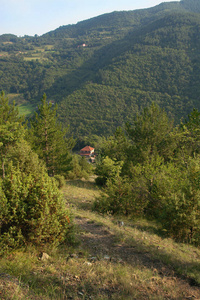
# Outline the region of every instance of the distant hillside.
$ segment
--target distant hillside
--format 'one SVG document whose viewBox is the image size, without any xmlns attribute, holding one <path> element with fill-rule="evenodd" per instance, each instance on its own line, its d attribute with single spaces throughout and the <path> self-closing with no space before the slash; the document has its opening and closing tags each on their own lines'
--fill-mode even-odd
<svg viewBox="0 0 200 300">
<path fill-rule="evenodd" d="M 154 101 L 166 109 L 176 122 L 187 116 L 194 107 L 200 109 L 200 87 L 199 83 L 200 71 L 200 0 L 183 0 L 179 2 L 167 2 L 148 9 L 116 12 L 103 15 L 71 25 L 63 26 L 40 37 L 39 36 L 19 38 L 13 35 L 0 35 L 0 88 L 12 97 L 26 103 L 37 104 L 45 91 L 49 99 L 59 103 L 59 110 L 60 120 L 65 124 L 70 124 L 71 130 L 77 137 L 90 134 L 111 134 L 116 127 L 132 120 L 134 115 L 143 107 Z"/>
</svg>

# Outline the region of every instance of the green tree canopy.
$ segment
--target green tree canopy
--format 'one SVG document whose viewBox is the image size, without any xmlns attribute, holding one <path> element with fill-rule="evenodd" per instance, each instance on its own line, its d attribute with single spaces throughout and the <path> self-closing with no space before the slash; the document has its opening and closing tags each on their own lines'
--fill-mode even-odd
<svg viewBox="0 0 200 300">
<path fill-rule="evenodd" d="M 44 94 L 41 105 L 38 108 L 38 113 L 35 113 L 35 117 L 32 119 L 29 139 L 35 151 L 41 159 L 45 161 L 49 176 L 53 176 L 56 174 L 65 174 L 69 169 L 69 164 L 71 160 L 70 154 L 69 152 L 72 148 L 74 144 L 74 139 L 66 137 L 67 129 L 63 129 L 61 125 L 58 121 L 56 116 L 57 106 L 52 107 L 52 103 L 48 103 L 45 94 Z"/>
<path fill-rule="evenodd" d="M 135 118 L 133 127 L 127 124 L 126 129 L 128 135 L 132 141 L 132 146 L 130 156 L 130 160 L 141 163 L 153 155 L 158 154 L 166 158 L 170 156 L 173 149 L 172 145 L 171 134 L 173 127 L 173 121 L 171 121 L 164 110 L 157 105 L 153 103 L 152 105 L 146 108 Z"/>
<path fill-rule="evenodd" d="M 0 102 L 0 148 L 2 175 L 3 179 L 5 176 L 5 164 L 7 156 L 9 149 L 15 145 L 17 141 L 18 141 L 23 138 L 24 134 L 24 129 L 22 125 L 22 118 L 19 118 L 17 108 L 15 107 L 15 103 L 11 104 L 10 105 L 7 97 L 6 99 L 4 92 L 1 93 Z"/>
</svg>

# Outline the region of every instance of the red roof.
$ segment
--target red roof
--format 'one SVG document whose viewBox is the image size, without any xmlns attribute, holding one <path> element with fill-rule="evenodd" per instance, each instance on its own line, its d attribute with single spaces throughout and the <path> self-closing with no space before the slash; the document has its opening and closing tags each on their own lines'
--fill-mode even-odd
<svg viewBox="0 0 200 300">
<path fill-rule="evenodd" d="M 79 151 L 91 151 L 95 149 L 89 146 L 86 146 Z"/>
</svg>

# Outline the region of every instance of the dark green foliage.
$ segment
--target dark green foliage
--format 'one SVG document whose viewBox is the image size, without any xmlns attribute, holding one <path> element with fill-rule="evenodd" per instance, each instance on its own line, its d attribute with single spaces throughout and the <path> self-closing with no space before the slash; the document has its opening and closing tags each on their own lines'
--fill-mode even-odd
<svg viewBox="0 0 200 300">
<path fill-rule="evenodd" d="M 28 175 L 30 174 L 34 174 L 35 175 L 40 174 L 45 165 L 45 163 L 41 160 L 39 160 L 38 156 L 31 148 L 27 141 L 26 141 L 22 139 L 16 143 L 15 146 L 10 148 L 7 154 L 7 166 L 11 160 L 13 164 L 13 166 L 18 167 L 24 173 Z"/>
<path fill-rule="evenodd" d="M 72 156 L 72 160 L 70 165 L 71 169 L 68 173 L 67 176 L 68 179 L 74 179 L 83 178 L 88 179 L 91 174 L 92 176 L 93 172 L 93 168 L 92 164 L 88 162 L 85 158 L 75 154 Z"/>
<path fill-rule="evenodd" d="M 19 122 L 23 120 L 20 117 L 19 119 L 18 110 L 16 106 L 15 107 L 15 102 L 11 105 L 9 102 L 8 98 L 6 97 L 4 92 L 2 90 L 0 100 L 0 123 L 1 125 L 5 125 L 8 122 Z"/>
<path fill-rule="evenodd" d="M 193 109 L 193 111 L 189 114 L 188 119 L 183 123 L 181 128 L 187 137 L 188 143 L 186 146 L 186 147 L 188 150 L 190 155 L 192 156 L 196 153 L 199 153 L 200 139 L 200 113 L 197 109 Z"/>
<path fill-rule="evenodd" d="M 181 6 L 185 9 L 189 10 L 193 12 L 200 12 L 200 8 L 199 1 L 197 0 L 181 0 L 180 3 Z"/>
<path fill-rule="evenodd" d="M 142 163 L 149 158 L 158 154 L 166 159 L 166 160 L 172 156 L 174 145 L 172 139 L 171 133 L 173 126 L 173 122 L 169 120 L 169 119 L 165 111 L 159 108 L 159 106 L 153 103 L 150 107 L 145 108 L 141 114 L 136 117 L 133 123 L 133 127 L 127 124 L 126 130 L 128 135 L 132 141 L 132 146 L 130 156 L 130 160 L 135 162 Z"/>
<path fill-rule="evenodd" d="M 127 137 L 121 127 L 120 127 L 118 128 L 117 128 L 113 136 L 111 136 L 103 140 L 102 141 L 98 148 L 99 148 L 100 155 L 105 158 L 106 156 L 117 161 L 123 161 L 127 154 L 128 149 L 130 146 L 130 144 L 128 140 L 127 141 Z"/>
<path fill-rule="evenodd" d="M 6 249 L 18 247 L 30 243 L 41 246 L 47 243 L 56 245 L 67 239 L 67 235 L 69 231 L 71 220 L 69 213 L 66 209 L 61 195 L 57 187 L 55 180 L 49 177 L 46 172 L 43 171 L 39 174 L 35 175 L 22 173 L 19 169 L 11 166 L 7 176 L 0 183 L 1 188 L 0 192 L 2 196 L 0 200 L 1 202 L 1 221 L 0 225 L 1 235 L 0 241 L 2 252 Z"/>
<path fill-rule="evenodd" d="M 74 25 L 63 26 L 42 36 L 18 38 L 12 35 L 4 35 L 0 37 L 0 76 L 1 88 L 16 97 L 20 95 L 33 104 L 38 102 L 45 91 L 49 99 L 59 103 L 58 115 L 61 122 L 66 125 L 70 124 L 70 130 L 79 138 L 89 134 L 110 135 L 115 131 L 116 127 L 132 121 L 132 117 L 153 101 L 158 104 L 179 123 L 180 118 L 186 117 L 194 107 L 200 110 L 199 99 L 199 76 L 200 72 L 199 55 L 200 41 L 199 37 L 200 23 L 200 2 L 195 0 L 163 3 L 152 8 L 125 12 L 115 12 L 87 20 Z"/>
<path fill-rule="evenodd" d="M 65 184 L 65 177 L 62 175 L 55 175 L 54 178 L 56 180 L 58 188 L 61 189 Z"/>
<path fill-rule="evenodd" d="M 56 174 L 66 175 L 69 170 L 69 166 L 71 159 L 69 151 L 70 151 L 74 144 L 74 142 L 72 138 L 67 139 L 66 136 L 67 130 L 63 130 L 61 124 L 57 122 L 56 113 L 57 107 L 52 108 L 52 104 L 47 102 L 45 94 L 42 99 L 42 104 L 39 106 L 38 113 L 35 113 L 35 118 L 31 122 L 31 129 L 28 134 L 30 134 L 28 138 L 34 150 L 38 154 L 39 158 L 44 160 L 46 164 L 46 167 L 50 176 L 54 176 Z"/>
<path fill-rule="evenodd" d="M 110 142 L 114 143 L 114 137 L 109 139 L 105 150 L 109 156 L 99 161 L 97 172 L 100 181 L 104 178 L 103 182 L 105 186 L 103 194 L 95 201 L 94 208 L 104 213 L 123 214 L 133 217 L 145 217 L 157 220 L 163 226 L 163 230 L 170 236 L 180 241 L 185 241 L 200 244 L 200 171 L 199 167 L 200 163 L 199 152 L 199 113 L 196 109 L 190 114 L 187 121 L 174 129 L 165 112 L 153 104 L 149 107 L 144 109 L 142 113 L 135 118 L 133 127 L 127 125 L 127 131 L 128 137 L 124 136 L 124 145 L 126 145 L 127 153 L 122 146 L 118 148 L 119 152 L 117 154 L 119 158 L 123 157 L 123 169 L 118 172 L 111 171 L 116 169 L 116 161 L 112 160 L 113 155 L 112 151 L 107 151 L 110 146 Z M 122 163 L 121 159 L 118 163 Z"/>
<path fill-rule="evenodd" d="M 24 134 L 24 129 L 21 123 L 22 121 L 23 120 L 18 117 L 18 111 L 15 106 L 15 104 L 11 105 L 9 104 L 8 100 L 5 96 L 4 92 L 1 93 L 0 102 L 0 151 L 1 169 L 2 173 L 1 175 L 4 179 L 5 175 L 5 166 L 7 158 L 8 151 L 21 139 L 23 138 Z"/>
<path fill-rule="evenodd" d="M 60 175 L 57 182 L 54 178 L 49 177 L 46 170 L 44 162 L 39 159 L 37 154 L 33 151 L 28 143 L 24 138 L 27 134 L 26 130 L 22 125 L 22 121 L 18 116 L 15 106 L 8 103 L 8 100 L 3 93 L 0 99 L 0 149 L 2 168 L 2 175 L 0 178 L 0 237 L 0 254 L 3 254 L 7 250 L 30 244 L 43 247 L 46 244 L 57 245 L 68 239 L 71 227 L 71 218 L 68 210 L 66 210 L 66 205 L 58 189 L 63 183 L 63 179 Z"/>
<path fill-rule="evenodd" d="M 106 185 L 108 179 L 112 181 L 119 177 L 123 165 L 123 161 L 116 161 L 116 159 L 112 159 L 107 156 L 97 163 L 95 171 L 95 174 L 98 175 L 96 182 L 99 185 Z"/>
<path fill-rule="evenodd" d="M 135 29 L 122 39 L 109 44 L 101 49 L 86 63 L 82 65 L 78 72 L 71 73 L 75 81 L 77 75 L 82 83 L 73 91 L 62 101 L 62 110 L 60 113 L 62 121 L 68 120 L 78 129 L 76 134 L 84 134 L 84 132 L 92 132 L 90 128 L 95 128 L 95 132 L 99 134 L 110 133 L 117 125 L 121 125 L 127 121 L 131 122 L 131 116 L 153 101 L 166 108 L 167 112 L 174 116 L 176 121 L 191 110 L 194 105 L 199 105 L 196 101 L 196 92 L 199 88 L 196 79 L 198 67 L 197 49 L 199 42 L 194 40 L 194 45 L 193 59 L 188 54 L 188 49 L 185 49 L 186 39 L 190 44 L 191 38 L 191 26 L 196 33 L 197 27 L 193 24 L 199 24 L 199 17 L 190 15 L 189 22 L 185 14 L 172 13 L 159 18 L 154 22 L 146 25 L 142 31 L 140 28 Z M 95 70 L 95 74 L 88 72 L 88 64 L 92 66 L 92 71 Z M 66 80 L 70 79 L 67 86 L 71 86 L 72 77 L 66 76 Z M 80 112 L 85 122 L 80 123 Z M 191 61 L 195 63 L 194 73 Z M 101 118 L 105 120 L 102 127 Z M 71 118 L 71 110 L 75 111 Z M 90 114 L 91 110 L 93 110 L 93 115 Z M 191 89 L 191 85 L 196 87 Z"/>
<path fill-rule="evenodd" d="M 142 176 L 135 178 L 135 182 L 126 177 L 120 177 L 118 176 L 111 179 L 108 178 L 106 182 L 106 187 L 99 198 L 95 201 L 94 205 L 94 209 L 99 211 L 103 213 L 116 214 L 122 214 L 127 216 L 138 217 L 144 214 L 144 210 L 148 203 L 148 191 L 146 182 Z M 105 181 L 100 177 L 97 178 L 97 184 L 101 180 L 105 186 Z"/>
<path fill-rule="evenodd" d="M 199 157 L 195 157 L 194 159 L 189 159 L 188 161 L 187 168 L 176 169 L 176 174 L 169 174 L 167 179 L 168 189 L 167 193 L 165 193 L 161 203 L 163 205 L 159 211 L 158 218 L 162 223 L 164 228 L 169 232 L 171 236 L 175 237 L 176 239 L 188 242 L 192 242 L 198 244 L 200 243 L 200 190 L 199 186 L 200 180 Z M 173 181 L 173 186 L 168 183 Z"/>
</svg>

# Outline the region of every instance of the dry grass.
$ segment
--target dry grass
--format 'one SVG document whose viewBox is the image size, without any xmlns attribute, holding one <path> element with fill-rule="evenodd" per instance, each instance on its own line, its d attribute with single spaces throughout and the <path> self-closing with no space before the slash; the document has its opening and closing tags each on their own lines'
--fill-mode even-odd
<svg viewBox="0 0 200 300">
<path fill-rule="evenodd" d="M 32 248 L 15 252 L 2 258 L 0 264 L 0 299 L 63 299 L 129 299 L 133 300 L 160 299 L 200 299 L 200 288 L 194 285 L 200 285 L 199 273 L 200 257 L 200 249 L 190 246 L 176 243 L 172 240 L 161 236 L 158 225 L 144 220 L 133 220 L 123 219 L 125 226 L 119 227 L 119 219 L 109 216 L 99 215 L 91 210 L 94 199 L 99 195 L 99 191 L 92 182 L 78 180 L 67 183 L 63 190 L 64 195 L 74 215 L 77 231 L 78 242 L 75 246 L 64 245 L 57 249 L 36 249 Z M 45 261 L 39 259 L 40 251 L 47 252 L 51 257 Z"/>
</svg>

